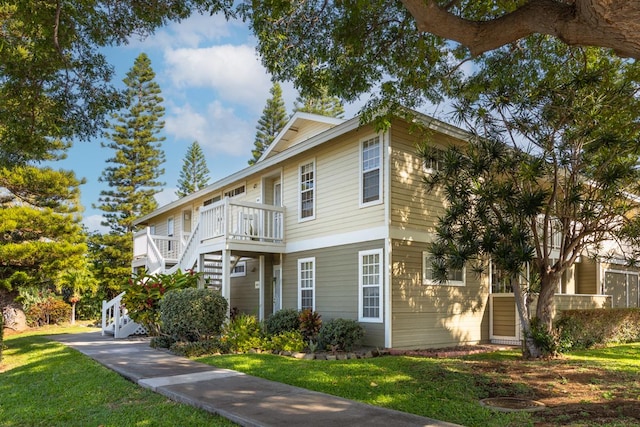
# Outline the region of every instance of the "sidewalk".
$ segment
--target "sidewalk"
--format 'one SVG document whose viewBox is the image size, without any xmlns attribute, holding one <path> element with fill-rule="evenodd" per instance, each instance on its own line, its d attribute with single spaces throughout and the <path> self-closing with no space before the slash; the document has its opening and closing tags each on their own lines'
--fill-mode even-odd
<svg viewBox="0 0 640 427">
<path fill-rule="evenodd" d="M 225 417 L 243 426 L 291 426 L 320 427 L 333 426 L 392 427 L 418 426 L 451 427 L 456 425 L 402 412 L 381 408 L 259 378 L 234 371 L 216 368 L 149 347 L 148 340 L 115 340 L 109 336 L 101 336 L 100 331 L 78 334 L 56 335 L 51 338 L 79 351 L 141 386 L 148 388 L 173 400 L 188 404 Z"/>
</svg>

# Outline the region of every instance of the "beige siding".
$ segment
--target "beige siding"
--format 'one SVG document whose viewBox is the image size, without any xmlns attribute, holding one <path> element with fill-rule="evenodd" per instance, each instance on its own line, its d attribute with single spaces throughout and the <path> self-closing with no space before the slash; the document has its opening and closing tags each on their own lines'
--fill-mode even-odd
<svg viewBox="0 0 640 427">
<path fill-rule="evenodd" d="M 231 300 L 231 309 L 236 308 L 242 313 L 258 316 L 259 312 L 259 289 L 255 289 L 255 282 L 259 280 L 259 263 L 257 259 L 246 259 L 246 276 L 236 277 L 231 278 L 230 294 Z"/>
<path fill-rule="evenodd" d="M 417 154 L 416 147 L 417 135 L 410 132 L 406 124 L 399 122 L 394 122 L 391 131 L 391 217 L 392 226 L 433 232 L 437 219 L 443 213 L 443 196 L 441 190 L 435 189 L 429 191 L 423 183 L 424 172 L 422 160 Z M 455 142 L 451 138 L 441 134 L 433 132 L 430 136 L 436 146 L 446 147 Z"/>
<path fill-rule="evenodd" d="M 494 296 L 492 300 L 493 308 L 493 335 L 504 337 L 516 337 L 516 310 L 515 301 L 513 296 L 496 297 Z"/>
<path fill-rule="evenodd" d="M 422 285 L 422 252 L 427 249 L 426 243 L 392 240 L 392 326 L 392 346 L 398 348 L 441 347 L 469 343 L 487 342 L 489 338 L 488 287 L 485 279 L 481 280 L 467 269 L 466 286 Z"/>
<path fill-rule="evenodd" d="M 298 308 L 298 260 L 304 258 L 315 257 L 315 270 L 316 274 L 315 287 L 315 308 L 325 322 L 334 318 L 358 319 L 358 252 L 363 250 L 384 248 L 384 240 L 364 243 L 332 247 L 318 250 L 294 253 L 285 255 L 283 270 L 283 308 Z M 365 345 L 384 347 L 384 323 L 363 323 L 366 333 L 364 340 Z"/>
<path fill-rule="evenodd" d="M 335 140 L 288 161 L 284 168 L 283 201 L 286 208 L 285 230 L 287 242 L 291 242 L 355 231 L 375 227 L 384 226 L 384 205 L 381 204 L 360 208 L 360 181 L 359 152 L 361 139 L 375 135 L 371 127 L 365 127 Z M 315 219 L 299 221 L 298 217 L 299 201 L 299 166 L 315 159 Z"/>
</svg>

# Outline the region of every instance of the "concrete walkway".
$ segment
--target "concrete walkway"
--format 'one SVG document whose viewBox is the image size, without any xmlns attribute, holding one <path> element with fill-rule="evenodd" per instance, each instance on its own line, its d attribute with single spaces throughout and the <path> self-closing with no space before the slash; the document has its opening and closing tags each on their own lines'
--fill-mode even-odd
<svg viewBox="0 0 640 427">
<path fill-rule="evenodd" d="M 402 412 L 381 408 L 259 378 L 226 369 L 220 369 L 149 347 L 148 340 L 144 339 L 115 340 L 108 336 L 101 336 L 100 331 L 77 334 L 57 335 L 49 337 L 79 351 L 134 382 L 176 401 L 184 403 L 218 414 L 243 426 L 300 426 L 311 427 L 342 426 L 384 427 L 425 426 L 456 426 L 451 424 Z"/>
</svg>

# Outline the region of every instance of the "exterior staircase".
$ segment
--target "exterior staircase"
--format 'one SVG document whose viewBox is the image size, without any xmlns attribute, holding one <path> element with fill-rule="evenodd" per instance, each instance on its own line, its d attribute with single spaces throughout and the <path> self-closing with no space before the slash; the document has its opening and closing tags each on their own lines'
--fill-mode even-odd
<svg viewBox="0 0 640 427">
<path fill-rule="evenodd" d="M 122 299 L 126 292 L 123 292 L 108 302 L 103 301 L 102 306 L 102 323 L 101 327 L 102 335 L 112 335 L 116 339 L 125 338 L 131 335 L 139 335 L 146 334 L 147 330 L 141 325 L 133 321 L 128 315 L 126 310 L 122 304 Z"/>
</svg>

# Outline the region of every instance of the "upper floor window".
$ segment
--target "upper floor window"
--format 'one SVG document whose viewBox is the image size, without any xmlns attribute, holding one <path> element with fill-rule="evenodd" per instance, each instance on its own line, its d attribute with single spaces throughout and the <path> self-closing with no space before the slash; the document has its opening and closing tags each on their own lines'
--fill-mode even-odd
<svg viewBox="0 0 640 427">
<path fill-rule="evenodd" d="M 209 199 L 205 200 L 203 204 L 205 206 L 207 206 L 217 202 L 221 200 L 221 196 L 219 195 Z"/>
<path fill-rule="evenodd" d="M 361 168 L 361 204 L 364 205 L 375 203 L 381 201 L 381 149 L 380 138 L 377 136 L 361 142 L 361 160 L 360 164 Z"/>
<path fill-rule="evenodd" d="M 447 281 L 442 283 L 436 280 L 433 270 L 433 258 L 430 252 L 423 252 L 423 285 L 434 285 L 457 286 L 465 286 L 465 271 L 464 267 L 460 269 L 454 269 L 450 268 L 447 273 Z"/>
<path fill-rule="evenodd" d="M 425 158 L 423 166 L 426 173 L 433 173 L 441 169 L 444 155 L 444 150 L 437 148 L 429 148 L 429 154 L 428 158 Z"/>
<path fill-rule="evenodd" d="M 299 197 L 299 220 L 312 219 L 315 217 L 315 162 L 312 161 L 301 165 L 300 164 L 299 171 L 300 192 Z"/>
<path fill-rule="evenodd" d="M 245 193 L 246 189 L 245 190 L 245 185 L 242 185 L 237 187 L 230 190 L 226 191 L 223 193 L 224 197 L 234 197 Z"/>
</svg>

